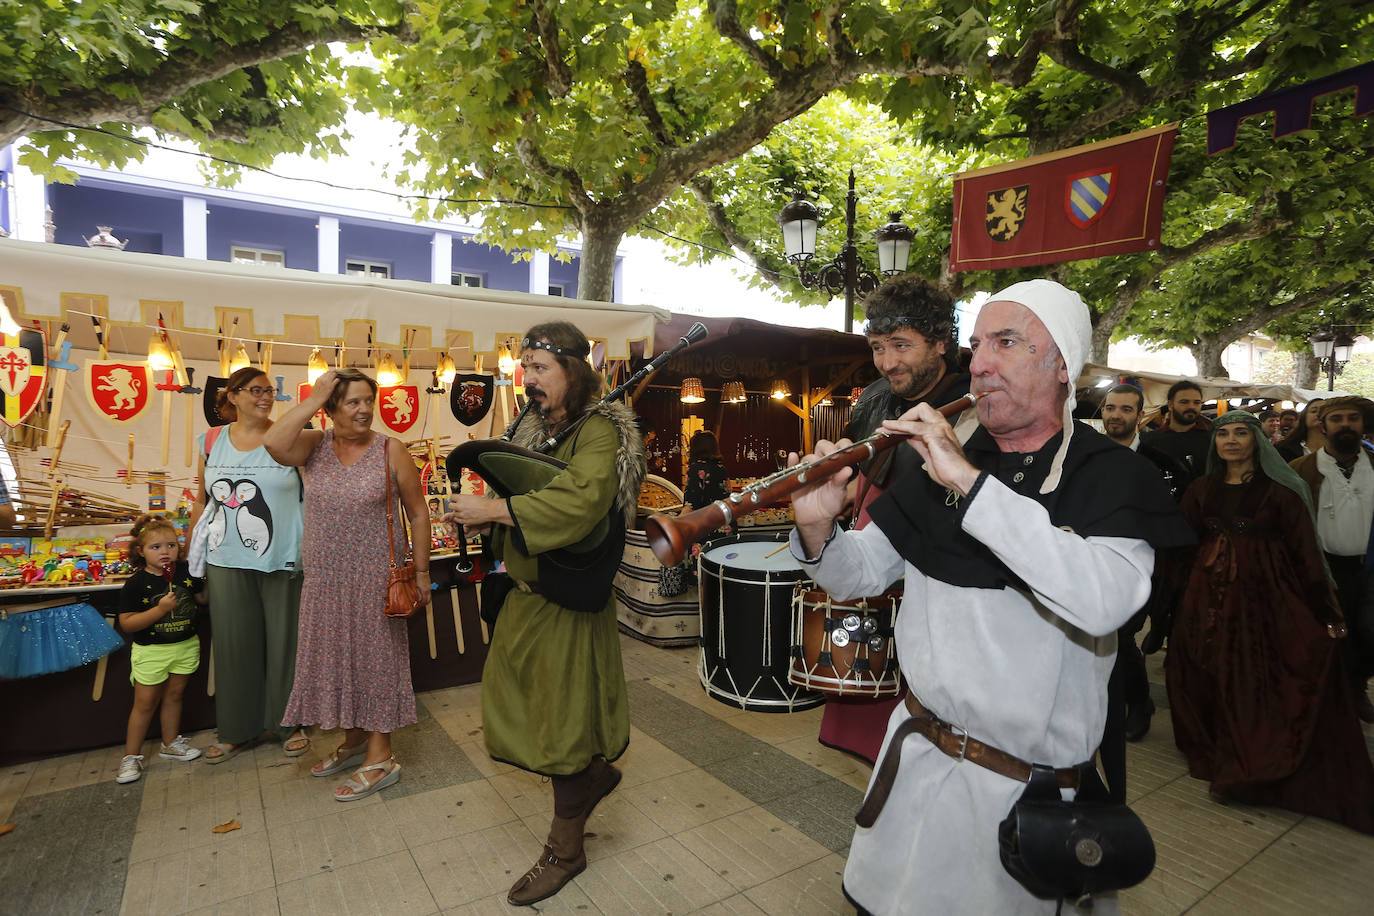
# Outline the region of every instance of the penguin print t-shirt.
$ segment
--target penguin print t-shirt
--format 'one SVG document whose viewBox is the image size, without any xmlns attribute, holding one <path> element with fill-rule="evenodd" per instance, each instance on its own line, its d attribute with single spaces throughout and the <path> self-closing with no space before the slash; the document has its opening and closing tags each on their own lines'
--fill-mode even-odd
<svg viewBox="0 0 1374 916">
<path fill-rule="evenodd" d="M 249 569 L 266 572 L 300 569 L 303 520 L 301 479 L 297 469 L 277 463 L 262 445 L 246 453 L 233 446 L 228 426 L 223 426 L 214 440 L 206 464 L 204 481 L 208 500 L 205 512 L 212 512 L 207 543 L 207 564 L 223 568 Z M 203 435 L 200 439 L 202 455 L 205 447 Z"/>
</svg>

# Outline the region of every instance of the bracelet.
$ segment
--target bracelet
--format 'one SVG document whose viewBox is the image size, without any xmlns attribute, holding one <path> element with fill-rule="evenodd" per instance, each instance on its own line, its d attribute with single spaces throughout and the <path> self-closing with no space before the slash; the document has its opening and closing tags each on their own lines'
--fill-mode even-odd
<svg viewBox="0 0 1374 916">
<path fill-rule="evenodd" d="M 431 570 L 427 567 L 422 569 L 417 567 L 416 570 L 417 573 L 427 573 Z"/>
</svg>

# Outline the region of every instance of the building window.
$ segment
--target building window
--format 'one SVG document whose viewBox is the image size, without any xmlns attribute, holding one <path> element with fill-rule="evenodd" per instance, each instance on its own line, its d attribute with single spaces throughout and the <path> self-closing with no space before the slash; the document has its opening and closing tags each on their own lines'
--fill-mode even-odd
<svg viewBox="0 0 1374 916">
<path fill-rule="evenodd" d="M 352 276 L 357 276 L 380 279 L 389 279 L 391 275 L 389 264 L 355 260 L 348 260 L 345 264 L 345 274 Z"/>
<path fill-rule="evenodd" d="M 551 296 L 558 296 L 560 297 L 565 296 L 565 287 L 561 284 L 549 284 L 548 289 L 548 294 Z"/>
<path fill-rule="evenodd" d="M 239 246 L 232 246 L 230 259 L 232 263 L 246 263 L 280 267 L 284 267 L 284 251 L 261 249 Z"/>
<path fill-rule="evenodd" d="M 481 288 L 485 287 L 484 277 L 479 274 L 475 274 L 460 272 L 453 272 L 451 275 L 451 284 L 460 286 L 476 288 Z"/>
</svg>

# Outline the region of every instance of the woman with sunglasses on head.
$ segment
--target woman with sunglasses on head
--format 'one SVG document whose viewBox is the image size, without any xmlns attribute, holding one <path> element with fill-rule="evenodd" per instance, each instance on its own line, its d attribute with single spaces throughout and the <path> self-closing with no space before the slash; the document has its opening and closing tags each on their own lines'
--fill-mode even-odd
<svg viewBox="0 0 1374 916">
<path fill-rule="evenodd" d="M 200 489 L 191 530 L 204 512 L 211 512 L 206 560 L 216 684 L 216 715 L 219 740 L 205 751 L 206 763 L 221 764 L 268 732 L 277 737 L 287 757 L 303 756 L 311 745 L 304 731 L 280 726 L 294 677 L 301 586 L 302 490 L 297 469 L 279 464 L 268 453 L 262 441 L 272 426 L 271 414 L 277 392 L 262 369 L 247 366 L 232 373 L 218 396 L 217 411 L 229 423 L 211 429 L 201 438 Z"/>
</svg>

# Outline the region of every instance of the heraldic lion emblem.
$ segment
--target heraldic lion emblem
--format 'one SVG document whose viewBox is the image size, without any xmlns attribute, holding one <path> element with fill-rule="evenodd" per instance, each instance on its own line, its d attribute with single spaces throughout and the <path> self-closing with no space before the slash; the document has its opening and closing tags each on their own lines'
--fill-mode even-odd
<svg viewBox="0 0 1374 916">
<path fill-rule="evenodd" d="M 988 192 L 986 199 L 986 210 L 985 223 L 988 234 L 994 241 L 1009 241 L 1019 233 L 1027 213 L 1029 184 L 1015 187 Z"/>
<path fill-rule="evenodd" d="M 103 392 L 112 392 L 111 407 L 117 411 L 131 410 L 137 406 L 140 392 L 140 379 L 136 378 L 130 369 L 120 366 L 115 366 L 101 380 L 101 384 L 97 386 L 97 390 Z"/>
<path fill-rule="evenodd" d="M 392 390 L 383 403 L 393 413 L 395 425 L 409 425 L 415 404 L 414 400 L 406 390 L 398 387 Z"/>
</svg>

